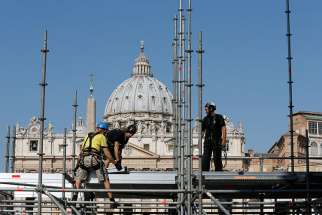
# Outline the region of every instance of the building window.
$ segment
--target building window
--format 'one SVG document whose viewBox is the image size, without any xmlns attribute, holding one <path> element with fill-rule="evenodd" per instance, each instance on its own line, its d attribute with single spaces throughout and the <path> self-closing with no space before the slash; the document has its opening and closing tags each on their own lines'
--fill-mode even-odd
<svg viewBox="0 0 322 215">
<path fill-rule="evenodd" d="M 149 144 L 144 144 L 143 146 L 144 150 L 149 151 Z"/>
<path fill-rule="evenodd" d="M 170 144 L 169 146 L 168 144 L 168 150 L 171 154 L 172 153 L 174 149 L 174 145 Z"/>
<path fill-rule="evenodd" d="M 30 143 L 30 151 L 38 151 L 38 140 L 31 140 Z"/>
<path fill-rule="evenodd" d="M 168 134 L 171 130 L 171 124 L 169 123 L 167 123 L 166 127 L 166 131 Z"/>
<path fill-rule="evenodd" d="M 60 145 L 59 146 L 59 152 L 63 152 L 64 148 L 64 144 Z"/>
<path fill-rule="evenodd" d="M 309 131 L 307 131 L 311 134 L 317 134 L 317 122 L 309 121 L 308 126 L 309 127 Z"/>
<path fill-rule="evenodd" d="M 318 154 L 318 147 L 316 142 L 312 142 L 311 145 L 311 155 L 313 156 L 317 156 Z"/>
<path fill-rule="evenodd" d="M 318 130 L 320 135 L 322 135 L 322 122 L 318 122 Z"/>
<path fill-rule="evenodd" d="M 322 155 L 322 143 L 320 143 L 320 155 Z"/>
</svg>

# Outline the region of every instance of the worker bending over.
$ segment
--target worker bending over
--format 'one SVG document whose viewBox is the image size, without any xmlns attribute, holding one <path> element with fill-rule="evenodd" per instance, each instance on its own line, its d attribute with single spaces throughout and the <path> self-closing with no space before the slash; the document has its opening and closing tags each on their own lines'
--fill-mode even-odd
<svg viewBox="0 0 322 215">
<path fill-rule="evenodd" d="M 85 137 L 83 142 L 80 147 L 81 150 L 79 160 L 79 167 L 76 171 L 75 185 L 76 189 L 80 189 L 81 183 L 87 181 L 89 176 L 92 171 L 95 171 L 97 176 L 98 181 L 103 184 L 105 189 L 110 189 L 110 183 L 109 179 L 103 160 L 103 155 L 106 160 L 110 163 L 114 164 L 118 163 L 113 158 L 110 152 L 107 147 L 107 142 L 105 134 L 108 130 L 108 124 L 104 122 L 100 122 L 97 126 L 95 132 L 90 133 Z M 114 199 L 111 192 L 106 192 L 109 198 L 112 203 L 110 208 L 115 208 L 119 206 L 119 205 Z M 73 200 L 77 200 L 78 192 L 75 192 L 73 196 Z"/>
<path fill-rule="evenodd" d="M 122 163 L 121 165 L 122 159 L 122 151 L 125 147 L 131 137 L 136 133 L 137 129 L 137 128 L 136 124 L 133 124 L 124 129 L 114 129 L 107 132 L 106 135 L 108 143 L 108 148 L 112 156 L 113 160 L 117 161 L 116 162 L 115 166 L 118 170 L 122 170 Z M 107 163 L 108 167 L 109 163 Z"/>
</svg>

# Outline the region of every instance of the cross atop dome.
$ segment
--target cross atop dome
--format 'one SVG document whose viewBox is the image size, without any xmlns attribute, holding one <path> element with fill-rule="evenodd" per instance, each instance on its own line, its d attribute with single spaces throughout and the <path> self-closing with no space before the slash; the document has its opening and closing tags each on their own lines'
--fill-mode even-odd
<svg viewBox="0 0 322 215">
<path fill-rule="evenodd" d="M 90 89 L 90 96 L 93 97 L 94 85 L 93 81 L 94 83 L 93 78 L 94 80 L 94 74 L 90 74 L 90 86 L 89 91 Z"/>
<path fill-rule="evenodd" d="M 132 76 L 140 75 L 143 76 L 148 76 L 153 77 L 153 75 L 151 71 L 150 72 L 151 67 L 149 63 L 149 61 L 147 57 L 145 56 L 144 51 L 144 41 L 140 41 L 140 52 L 139 56 L 135 59 L 135 63 L 133 69 Z"/>
<path fill-rule="evenodd" d="M 142 40 L 141 42 L 140 40 L 141 46 L 140 45 L 141 53 L 144 53 L 144 41 Z"/>
</svg>

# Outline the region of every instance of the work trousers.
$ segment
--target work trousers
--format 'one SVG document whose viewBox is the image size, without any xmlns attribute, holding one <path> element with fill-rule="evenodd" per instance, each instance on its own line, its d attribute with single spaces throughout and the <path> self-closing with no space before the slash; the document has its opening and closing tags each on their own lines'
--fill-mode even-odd
<svg viewBox="0 0 322 215">
<path fill-rule="evenodd" d="M 202 171 L 209 171 L 210 169 L 210 164 L 212 153 L 214 158 L 215 171 L 221 171 L 223 170 L 222 159 L 222 147 L 220 139 L 219 141 L 205 141 L 204 144 L 204 149 L 202 159 Z"/>
</svg>

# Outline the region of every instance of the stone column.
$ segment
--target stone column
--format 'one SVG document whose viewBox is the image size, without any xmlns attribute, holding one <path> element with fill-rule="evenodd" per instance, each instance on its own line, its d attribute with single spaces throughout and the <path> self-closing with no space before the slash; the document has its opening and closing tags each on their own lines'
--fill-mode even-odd
<svg viewBox="0 0 322 215">
<path fill-rule="evenodd" d="M 87 131 L 90 132 L 91 132 L 95 131 L 96 123 L 96 102 L 94 98 L 93 97 L 89 97 L 87 101 Z"/>
</svg>

